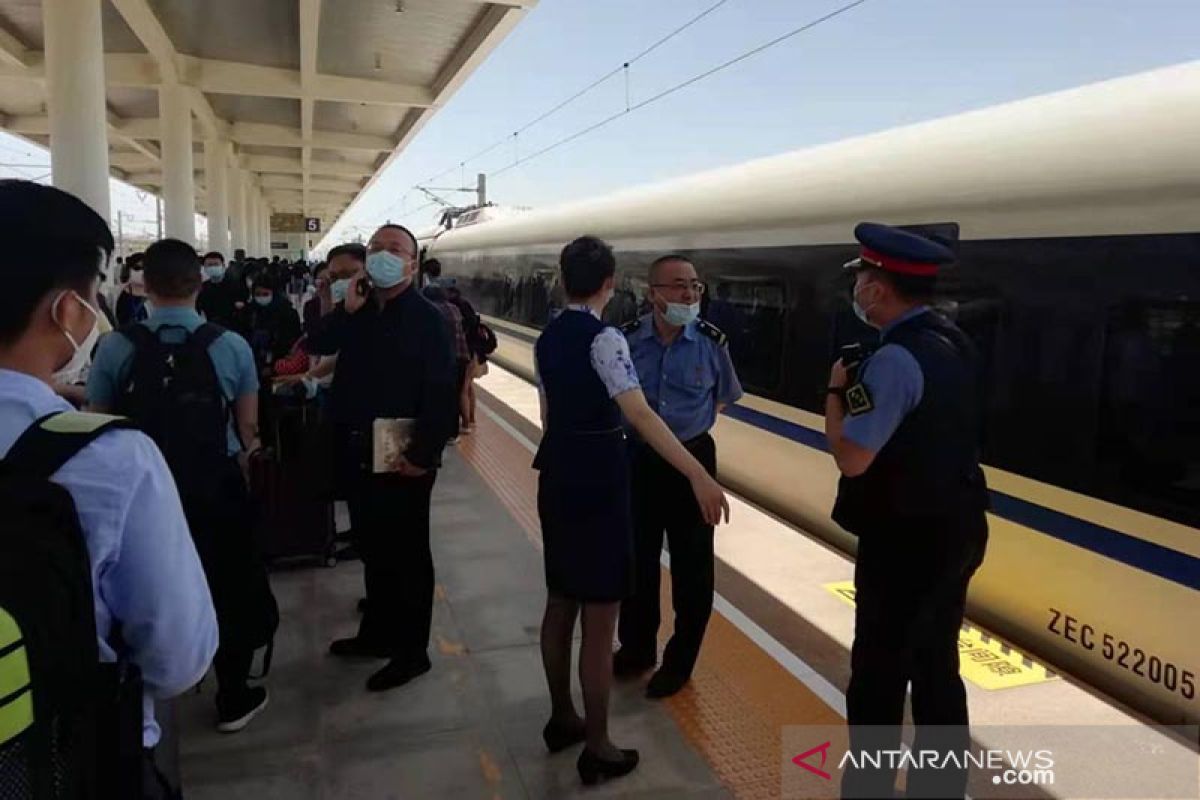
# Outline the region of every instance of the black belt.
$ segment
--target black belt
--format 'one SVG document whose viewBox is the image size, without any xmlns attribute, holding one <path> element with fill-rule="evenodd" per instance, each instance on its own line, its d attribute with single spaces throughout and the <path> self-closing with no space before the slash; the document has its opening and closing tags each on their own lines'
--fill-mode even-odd
<svg viewBox="0 0 1200 800">
<path fill-rule="evenodd" d="M 560 431 L 556 435 L 571 436 L 607 436 L 615 434 L 624 434 L 624 429 L 620 426 L 611 429 L 597 430 L 582 430 Z M 551 434 L 555 434 L 556 432 L 550 431 Z"/>
<path fill-rule="evenodd" d="M 681 441 L 682 446 L 686 449 L 690 449 L 707 440 L 711 440 L 711 435 L 709 431 L 705 432 L 685 441 Z M 635 438 L 635 441 L 640 448 L 644 448 L 648 452 L 658 455 L 656 451 L 644 440 L 640 438 Z"/>
</svg>

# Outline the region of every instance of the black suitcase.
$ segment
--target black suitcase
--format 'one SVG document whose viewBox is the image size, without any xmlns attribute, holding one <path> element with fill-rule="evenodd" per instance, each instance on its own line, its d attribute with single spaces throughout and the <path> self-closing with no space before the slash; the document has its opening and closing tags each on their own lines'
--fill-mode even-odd
<svg viewBox="0 0 1200 800">
<path fill-rule="evenodd" d="M 273 446 L 260 452 L 250 463 L 251 490 L 258 507 L 256 534 L 261 553 L 268 562 L 299 558 L 313 558 L 331 567 L 336 564 L 335 523 L 331 472 L 332 454 L 332 435 L 317 402 L 275 396 L 272 417 Z"/>
</svg>

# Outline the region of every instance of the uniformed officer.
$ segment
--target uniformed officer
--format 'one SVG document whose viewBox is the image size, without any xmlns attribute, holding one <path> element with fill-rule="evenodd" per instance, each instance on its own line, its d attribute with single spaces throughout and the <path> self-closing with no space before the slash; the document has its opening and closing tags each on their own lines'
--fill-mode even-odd
<svg viewBox="0 0 1200 800">
<path fill-rule="evenodd" d="M 862 248 L 860 257 L 845 266 L 854 272 L 853 306 L 860 319 L 880 332 L 880 347 L 850 373 L 840 359 L 832 368 L 826 405 L 826 438 L 842 474 L 833 518 L 859 538 L 856 568 L 856 626 L 846 703 L 853 751 L 898 748 L 907 687 L 912 683 L 912 718 L 918 728 L 913 750 L 961 750 L 969 745 L 966 691 L 959 676 L 958 639 L 969 580 L 982 561 L 987 537 L 986 488 L 979 464 L 982 401 L 978 357 L 967 335 L 928 307 L 939 266 L 954 261 L 952 252 L 940 244 L 905 230 L 864 222 L 854 230 Z M 908 797 L 963 797 L 966 770 L 924 771 L 908 771 Z M 892 797 L 895 770 L 847 770 L 841 787 L 845 797 Z"/>
<path fill-rule="evenodd" d="M 619 627 L 621 647 L 614 659 L 614 671 L 621 676 L 638 675 L 657 664 L 657 633 L 660 622 L 659 561 L 665 531 L 671 555 L 672 599 L 676 616 L 673 634 L 664 651 L 662 665 L 649 682 L 647 696 L 655 698 L 676 694 L 690 678 L 711 612 L 714 588 L 713 527 L 704 522 L 689 481 L 644 443 L 632 437 L 632 470 L 635 543 L 635 594 L 622 603 Z M 648 295 L 653 311 L 623 327 L 646 399 L 688 450 L 714 475 L 716 470 L 715 444 L 709 432 L 722 408 L 743 396 L 722 331 L 697 317 L 704 288 L 692 263 L 684 256 L 670 255 L 658 259 L 650 266 Z"/>
</svg>

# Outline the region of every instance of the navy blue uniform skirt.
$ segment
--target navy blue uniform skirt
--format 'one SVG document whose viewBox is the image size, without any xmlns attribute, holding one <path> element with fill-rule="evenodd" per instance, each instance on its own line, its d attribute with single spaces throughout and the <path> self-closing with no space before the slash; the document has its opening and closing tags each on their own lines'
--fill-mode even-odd
<svg viewBox="0 0 1200 800">
<path fill-rule="evenodd" d="M 547 588 L 553 592 L 584 602 L 615 602 L 630 596 L 633 585 L 633 545 L 629 466 L 624 435 L 620 430 L 603 433 L 567 434 L 544 438 L 533 466 L 539 470 L 538 509 L 542 530 Z"/>
</svg>

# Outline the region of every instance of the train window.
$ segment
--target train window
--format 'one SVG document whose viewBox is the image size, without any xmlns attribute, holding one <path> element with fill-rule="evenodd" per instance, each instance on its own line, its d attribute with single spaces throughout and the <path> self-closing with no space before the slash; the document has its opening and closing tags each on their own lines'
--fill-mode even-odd
<svg viewBox="0 0 1200 800">
<path fill-rule="evenodd" d="M 1099 480 L 1106 490 L 1120 502 L 1194 525 L 1200 522 L 1200 378 L 1195 367 L 1200 361 L 1200 301 L 1136 301 L 1117 307 L 1110 316 L 1106 332 L 1097 460 Z"/>
<path fill-rule="evenodd" d="M 786 313 L 786 290 L 782 280 L 750 277 L 718 276 L 712 280 L 712 296 L 708 299 L 706 318 L 728 335 L 730 351 L 742 382 L 748 391 L 763 394 L 775 393 L 780 386 Z"/>
</svg>

